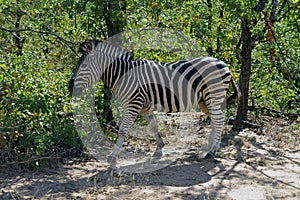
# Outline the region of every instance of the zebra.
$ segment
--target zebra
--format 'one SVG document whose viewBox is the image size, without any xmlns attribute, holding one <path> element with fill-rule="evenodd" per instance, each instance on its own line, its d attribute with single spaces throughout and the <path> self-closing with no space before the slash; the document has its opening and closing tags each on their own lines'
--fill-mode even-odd
<svg viewBox="0 0 300 200">
<path fill-rule="evenodd" d="M 230 83 L 233 85 L 234 93 L 229 99 L 231 101 L 235 99 L 239 99 L 241 95 L 238 87 L 230 73 L 229 69 L 225 63 L 215 58 L 209 57 L 202 57 L 171 62 L 157 62 L 149 60 L 134 60 L 133 55 L 131 53 L 106 42 L 88 41 L 81 45 L 81 52 L 83 53 L 69 82 L 69 91 L 75 96 L 80 95 L 84 89 L 99 81 L 99 79 L 118 96 L 125 111 L 123 119 L 119 127 L 117 141 L 112 152 L 107 159 L 111 165 L 115 164 L 118 155 L 122 148 L 123 141 L 130 127 L 138 115 L 142 116 L 148 124 L 151 130 L 155 135 L 157 145 L 153 157 L 156 158 L 161 158 L 163 154 L 162 149 L 165 144 L 159 131 L 154 111 L 162 111 L 167 113 L 180 112 L 189 110 L 195 106 L 198 106 L 206 114 L 210 116 L 212 127 L 212 131 L 208 140 L 208 150 L 205 158 L 214 158 L 216 150 L 220 148 L 221 135 L 225 121 L 224 106 L 226 102 L 226 95 Z"/>
</svg>

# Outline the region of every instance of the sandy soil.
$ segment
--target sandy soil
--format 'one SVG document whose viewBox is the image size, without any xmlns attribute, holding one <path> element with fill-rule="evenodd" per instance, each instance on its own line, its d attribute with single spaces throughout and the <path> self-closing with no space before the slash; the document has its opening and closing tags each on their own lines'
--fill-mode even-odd
<svg viewBox="0 0 300 200">
<path fill-rule="evenodd" d="M 80 158 L 66 159 L 62 162 L 46 166 L 37 171 L 30 171 L 11 166 L 1 166 L 0 171 L 0 199 L 112 199 L 148 199 L 184 199 L 188 200 L 197 199 L 293 199 L 300 199 L 300 133 L 299 124 L 268 117 L 258 117 L 251 119 L 259 125 L 254 128 L 245 128 L 241 131 L 233 130 L 231 125 L 226 126 L 221 149 L 214 160 L 198 159 L 198 151 L 203 140 L 194 141 L 186 152 L 168 166 L 159 170 L 146 173 L 125 173 L 119 176 L 111 172 L 106 164 L 97 161 L 93 159 L 84 159 Z M 209 132 L 209 127 L 203 121 L 190 123 L 190 119 L 185 116 L 179 119 L 174 116 L 168 116 L 165 120 L 165 129 L 169 127 L 173 131 L 187 131 L 196 130 L 195 134 L 204 135 Z M 185 120 L 191 126 L 186 128 Z M 176 125 L 169 126 L 175 121 Z M 191 118 L 196 119 L 193 114 Z"/>
</svg>

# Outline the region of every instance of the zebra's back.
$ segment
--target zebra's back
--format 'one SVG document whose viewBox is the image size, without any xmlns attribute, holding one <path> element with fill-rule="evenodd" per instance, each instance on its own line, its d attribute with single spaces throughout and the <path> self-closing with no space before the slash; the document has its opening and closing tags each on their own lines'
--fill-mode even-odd
<svg viewBox="0 0 300 200">
<path fill-rule="evenodd" d="M 135 98 L 139 98 L 142 103 L 145 110 L 155 110 L 167 112 L 179 112 L 191 110 L 193 108 L 198 106 L 200 100 L 206 100 L 210 98 L 224 99 L 228 85 L 231 79 L 230 71 L 224 62 L 210 57 L 204 57 L 188 60 L 184 60 L 168 63 L 164 63 L 145 60 L 131 61 L 126 65 L 131 65 L 124 75 L 120 77 L 114 89 L 116 94 L 120 99 L 123 105 L 126 106 Z"/>
</svg>

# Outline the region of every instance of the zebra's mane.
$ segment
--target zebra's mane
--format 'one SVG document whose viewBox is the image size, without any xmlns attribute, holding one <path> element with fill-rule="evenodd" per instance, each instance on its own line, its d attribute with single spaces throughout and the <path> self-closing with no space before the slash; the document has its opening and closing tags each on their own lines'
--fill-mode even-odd
<svg viewBox="0 0 300 200">
<path fill-rule="evenodd" d="M 112 58 L 115 59 L 121 58 L 122 60 L 127 61 L 133 60 L 133 56 L 130 52 L 123 49 L 107 42 L 106 41 L 92 40 L 87 40 L 81 44 L 79 50 L 83 55 L 84 57 L 84 59 L 87 55 L 92 54 L 99 52 L 103 53 L 103 54 Z"/>
<path fill-rule="evenodd" d="M 120 58 L 125 61 L 128 61 L 133 60 L 133 55 L 129 52 L 121 48 L 109 43 L 105 42 L 101 42 L 95 47 L 95 51 L 98 51 L 110 57 L 115 59 Z"/>
<path fill-rule="evenodd" d="M 107 56 L 111 57 L 114 60 L 118 59 L 122 59 L 124 61 L 132 61 L 133 59 L 133 54 L 119 47 L 117 47 L 106 42 L 103 42 L 99 40 L 87 40 L 82 43 L 81 43 L 79 47 L 79 51 L 82 55 L 79 59 L 76 66 L 76 71 L 78 70 L 80 66 L 84 61 L 86 57 L 90 54 L 94 54 L 98 52 L 100 52 Z"/>
</svg>

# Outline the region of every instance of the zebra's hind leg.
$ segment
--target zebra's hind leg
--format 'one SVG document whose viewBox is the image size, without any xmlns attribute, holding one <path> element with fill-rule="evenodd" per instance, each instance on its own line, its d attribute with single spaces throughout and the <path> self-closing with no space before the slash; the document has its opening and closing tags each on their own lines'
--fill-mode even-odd
<svg viewBox="0 0 300 200">
<path fill-rule="evenodd" d="M 107 160 L 109 164 L 110 162 L 111 167 L 114 168 L 116 167 L 116 161 L 117 157 L 120 152 L 121 151 L 124 139 L 129 127 L 131 126 L 133 122 L 136 118 L 138 114 L 139 110 L 136 106 L 134 110 L 132 107 L 134 106 L 130 106 L 126 109 L 123 120 L 120 126 L 119 130 L 117 143 L 116 143 L 112 152 L 108 157 Z M 136 105 L 134 101 L 132 105 Z"/>
<path fill-rule="evenodd" d="M 204 158 L 209 159 L 211 159 L 215 157 L 215 151 L 219 149 L 220 148 L 220 144 L 222 132 L 224 124 L 225 118 L 224 110 L 223 110 L 221 105 L 222 101 L 222 97 L 221 99 L 220 97 L 221 100 L 220 104 L 216 103 L 214 99 L 212 99 L 206 102 L 202 100 L 199 102 L 199 106 L 201 110 L 202 111 L 206 114 L 210 116 L 211 120 L 211 122 L 212 130 L 208 140 L 208 145 L 207 152 L 208 152 L 204 157 Z"/>
<path fill-rule="evenodd" d="M 150 128 L 150 131 L 154 133 L 155 134 L 156 142 L 157 144 L 156 149 L 152 157 L 156 159 L 158 159 L 162 157 L 163 153 L 162 154 L 162 149 L 164 146 L 165 145 L 161 136 L 158 130 L 158 127 L 156 119 L 153 113 L 143 113 L 142 115 L 143 117 L 147 122 Z"/>
<path fill-rule="evenodd" d="M 208 152 L 205 158 L 210 159 L 215 157 L 215 153 L 220 147 L 221 137 L 223 129 L 225 118 L 225 117 L 224 113 L 222 109 L 212 109 L 214 110 L 210 110 L 211 115 L 211 119 L 212 131 L 209 137 L 209 141 Z"/>
</svg>

